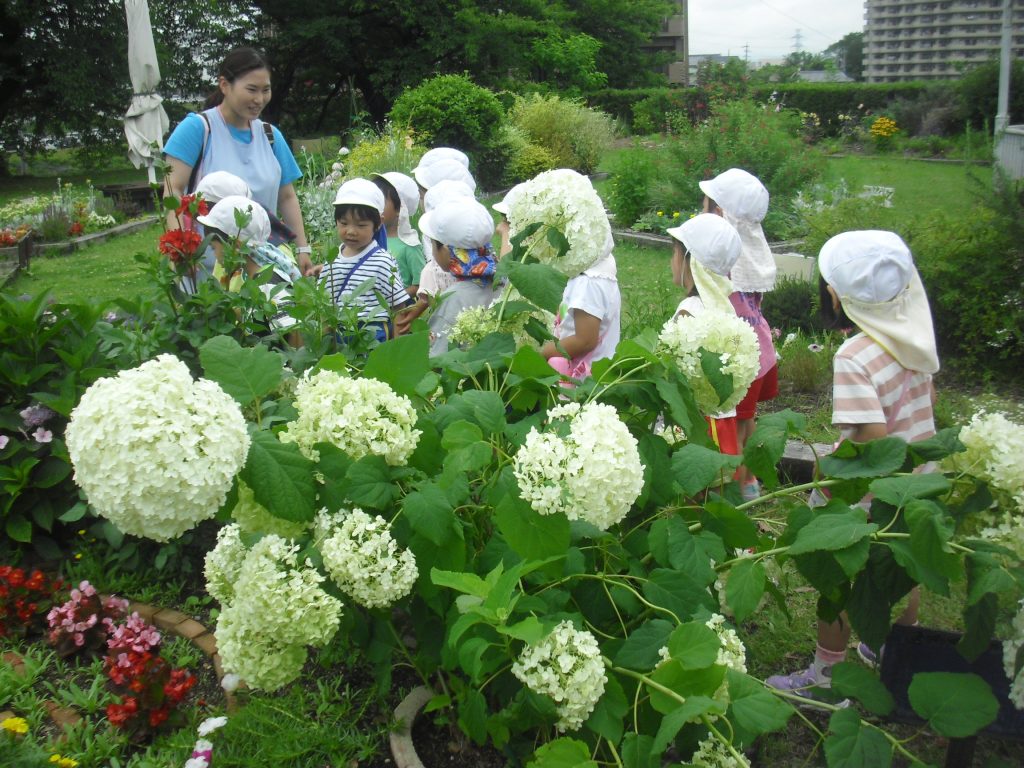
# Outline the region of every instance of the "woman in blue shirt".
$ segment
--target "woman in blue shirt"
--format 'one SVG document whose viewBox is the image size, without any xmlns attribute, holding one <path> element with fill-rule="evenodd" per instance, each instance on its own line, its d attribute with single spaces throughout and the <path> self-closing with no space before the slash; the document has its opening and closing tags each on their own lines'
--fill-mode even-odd
<svg viewBox="0 0 1024 768">
<path fill-rule="evenodd" d="M 271 97 L 271 72 L 269 64 L 262 54 L 251 48 L 239 48 L 230 52 L 221 64 L 218 73 L 218 89 L 207 99 L 205 112 L 189 114 L 173 131 L 163 149 L 171 169 L 165 180 L 166 194 L 179 197 L 205 175 L 216 170 L 228 171 L 243 179 L 250 187 L 253 198 L 270 213 L 275 214 L 295 233 L 299 265 L 304 274 L 315 274 L 305 233 L 298 198 L 293 184 L 302 174 L 281 132 L 258 119 Z M 169 226 L 178 226 L 170 215 Z"/>
</svg>

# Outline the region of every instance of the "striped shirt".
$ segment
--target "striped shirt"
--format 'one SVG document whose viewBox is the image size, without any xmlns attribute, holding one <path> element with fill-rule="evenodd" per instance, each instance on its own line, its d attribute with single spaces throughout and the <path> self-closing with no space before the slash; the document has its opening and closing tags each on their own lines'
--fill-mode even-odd
<svg viewBox="0 0 1024 768">
<path fill-rule="evenodd" d="M 870 337 L 860 333 L 846 341 L 836 353 L 833 363 L 833 424 L 838 425 L 844 438 L 849 437 L 854 427 L 864 424 L 886 424 L 888 435 L 912 442 L 929 438 L 935 434 L 932 403 L 932 375 L 903 368 L 892 355 Z"/>
<path fill-rule="evenodd" d="M 409 298 L 402 281 L 397 264 L 392 256 L 375 242 L 371 242 L 364 250 L 353 256 L 340 255 L 321 272 L 320 284 L 325 286 L 334 304 L 339 305 L 349 303 L 359 306 L 359 318 L 364 321 L 388 321 L 389 310 L 405 305 Z M 361 264 L 357 264 L 368 251 L 370 256 Z"/>
</svg>

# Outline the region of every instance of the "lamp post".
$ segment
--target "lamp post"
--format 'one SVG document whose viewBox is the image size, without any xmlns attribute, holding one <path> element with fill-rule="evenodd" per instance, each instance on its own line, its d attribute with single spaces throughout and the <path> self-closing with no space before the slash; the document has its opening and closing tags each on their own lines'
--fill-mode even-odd
<svg viewBox="0 0 1024 768">
<path fill-rule="evenodd" d="M 1012 31 L 1011 21 L 1012 11 L 1012 0 L 1003 0 L 1003 8 L 1001 33 L 1001 46 L 998 103 L 994 126 L 996 139 L 1002 134 L 1008 126 L 1010 121 L 1009 108 L 1009 92 L 1011 67 Z"/>
</svg>

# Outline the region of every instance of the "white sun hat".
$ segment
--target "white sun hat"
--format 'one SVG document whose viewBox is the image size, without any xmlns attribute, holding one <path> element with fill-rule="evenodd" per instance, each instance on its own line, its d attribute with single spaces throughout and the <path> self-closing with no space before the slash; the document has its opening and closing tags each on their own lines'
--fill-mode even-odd
<svg viewBox="0 0 1024 768">
<path fill-rule="evenodd" d="M 236 175 L 226 171 L 221 170 L 212 172 L 202 177 L 196 187 L 195 192 L 202 195 L 203 199 L 212 205 L 229 196 L 251 197 L 251 190 L 245 181 Z"/>
<path fill-rule="evenodd" d="M 507 191 L 502 200 L 493 204 L 491 208 L 505 216 L 509 214 L 509 209 L 514 200 L 523 190 L 524 184 L 517 184 Z"/>
<path fill-rule="evenodd" d="M 428 190 L 424 196 L 424 211 L 431 211 L 448 200 L 464 198 L 475 199 L 474 192 L 465 182 L 456 180 L 447 179 L 439 182 Z"/>
<path fill-rule="evenodd" d="M 866 303 L 880 303 L 890 301 L 907 287 L 915 270 L 910 250 L 902 239 L 893 232 L 874 230 L 844 232 L 829 239 L 821 249 L 818 262 L 819 270 L 826 282 L 834 288 L 840 297 L 849 297 Z"/>
<path fill-rule="evenodd" d="M 419 206 L 420 199 L 418 187 L 414 179 L 405 174 L 397 172 L 386 172 L 379 174 L 371 174 L 380 177 L 387 181 L 397 192 L 401 202 L 397 231 L 399 239 L 411 246 L 415 246 L 420 243 L 418 233 L 411 225 L 411 218 L 416 212 Z"/>
<path fill-rule="evenodd" d="M 342 184 L 337 193 L 333 202 L 335 206 L 346 204 L 361 205 L 377 209 L 378 213 L 383 213 L 385 205 L 385 198 L 383 193 L 372 181 L 362 178 L 354 178 Z"/>
<path fill-rule="evenodd" d="M 266 243 L 269 238 L 271 230 L 269 218 L 265 210 L 256 202 L 244 196 L 235 195 L 225 197 L 216 203 L 207 214 L 198 216 L 197 219 L 204 227 L 216 229 L 230 237 L 236 237 L 246 244 L 259 245 Z M 235 217 L 236 210 L 249 215 L 249 222 L 239 229 Z"/>
<path fill-rule="evenodd" d="M 727 277 L 741 252 L 741 241 L 734 227 L 723 218 L 712 214 L 699 214 L 677 227 L 667 229 L 669 235 L 682 243 L 690 253 L 702 266 L 718 275 Z"/>
<path fill-rule="evenodd" d="M 429 150 L 420 158 L 417 168 L 422 168 L 427 167 L 441 160 L 454 160 L 469 169 L 469 158 L 465 153 L 457 149 L 449 147 L 437 147 Z"/>
<path fill-rule="evenodd" d="M 732 217 L 740 220 L 756 222 L 762 221 L 767 212 L 769 201 L 769 192 L 757 177 L 740 168 L 732 168 L 711 179 L 700 181 L 698 185 L 702 191 Z"/>
<path fill-rule="evenodd" d="M 467 185 L 470 189 L 475 191 L 476 183 L 466 166 L 454 159 L 441 159 L 427 166 L 418 166 L 413 172 L 416 182 L 423 188 L 428 190 L 443 180 L 452 180 L 461 181 Z"/>
<path fill-rule="evenodd" d="M 423 214 L 419 221 L 419 228 L 426 237 L 456 248 L 478 248 L 489 244 L 495 230 L 495 226 L 492 216 L 485 206 L 472 198 L 457 198 L 444 201 L 438 207 Z"/>
</svg>

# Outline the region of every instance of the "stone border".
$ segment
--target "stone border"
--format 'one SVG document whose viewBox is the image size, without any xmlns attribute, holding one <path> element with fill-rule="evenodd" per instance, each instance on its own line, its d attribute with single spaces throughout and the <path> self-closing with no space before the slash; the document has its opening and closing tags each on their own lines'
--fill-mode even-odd
<svg viewBox="0 0 1024 768">
<path fill-rule="evenodd" d="M 177 610 L 161 608 L 129 600 L 128 616 L 135 612 L 148 623 L 153 625 L 165 633 L 174 635 L 188 640 L 211 659 L 218 682 L 222 680 L 224 673 L 221 658 L 217 651 L 215 634 L 197 621 Z M 66 728 L 74 725 L 81 721 L 81 715 L 73 709 L 59 706 L 56 702 L 48 700 L 43 703 L 52 721 L 61 728 Z M 24 668 L 24 663 L 21 656 L 14 652 L 5 652 L 1 660 L 12 667 L 17 675 L 19 667 Z M 239 703 L 234 693 L 224 690 L 227 713 L 238 711 Z M 12 710 L 0 711 L 0 722 L 16 716 Z"/>
<path fill-rule="evenodd" d="M 390 749 L 397 768 L 425 768 L 415 750 L 411 735 L 413 724 L 417 715 L 434 695 L 433 691 L 425 686 L 419 686 L 412 690 L 394 710 L 394 717 L 395 725 L 389 736 Z"/>
</svg>

